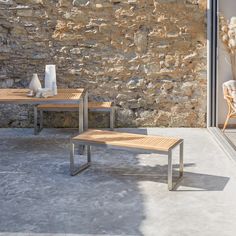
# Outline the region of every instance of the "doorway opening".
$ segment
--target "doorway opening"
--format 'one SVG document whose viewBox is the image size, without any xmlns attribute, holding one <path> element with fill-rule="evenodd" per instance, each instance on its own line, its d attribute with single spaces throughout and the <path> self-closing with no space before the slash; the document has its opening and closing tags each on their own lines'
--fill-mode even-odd
<svg viewBox="0 0 236 236">
<path fill-rule="evenodd" d="M 231 22 L 230 21 L 232 17 L 236 16 L 235 10 L 236 8 L 236 4 L 235 0 L 209 0 L 208 3 L 208 126 L 210 130 L 214 133 L 222 147 L 227 150 L 227 151 L 231 156 L 235 156 L 236 150 L 236 118 L 230 119 L 226 129 L 223 132 L 223 126 L 227 117 L 228 111 L 228 106 L 226 101 L 224 97 L 223 88 L 223 84 L 228 81 L 233 79 L 231 67 L 231 63 L 229 54 L 226 49 L 226 45 L 222 42 L 221 38 L 222 29 L 220 25 L 220 17 L 224 17 L 227 22 Z"/>
</svg>

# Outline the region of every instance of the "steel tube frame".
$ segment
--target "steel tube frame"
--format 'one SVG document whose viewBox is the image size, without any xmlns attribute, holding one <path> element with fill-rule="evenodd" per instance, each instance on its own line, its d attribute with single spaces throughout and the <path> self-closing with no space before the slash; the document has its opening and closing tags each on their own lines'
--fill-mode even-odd
<svg viewBox="0 0 236 236">
<path fill-rule="evenodd" d="M 88 129 L 88 93 L 89 92 L 85 91 L 77 102 L 78 105 L 79 103 L 79 133 L 81 133 Z M 37 108 L 38 105 L 43 104 L 51 104 L 49 103 L 58 104 L 75 104 L 75 100 L 74 102 L 62 100 L 63 101 L 56 102 L 48 101 L 44 101 L 36 103 L 32 103 L 34 104 L 34 134 L 37 135 L 43 128 L 43 110 Z M 40 113 L 39 120 L 39 129 L 38 126 L 38 109 Z"/>
<path fill-rule="evenodd" d="M 40 116 L 39 127 L 39 133 L 43 128 L 43 112 L 41 109 L 39 112 Z"/>
<path fill-rule="evenodd" d="M 83 133 L 84 129 L 84 98 L 81 98 L 80 102 L 79 103 L 79 133 Z"/>
<path fill-rule="evenodd" d="M 37 122 L 38 118 L 37 105 L 34 105 L 34 135 L 37 135 L 38 133 L 38 129 Z"/>
<path fill-rule="evenodd" d="M 183 151 L 184 145 L 184 141 L 185 140 L 181 139 L 168 151 L 163 151 L 149 150 L 138 148 L 129 148 L 120 146 L 116 146 L 104 144 L 100 144 L 92 142 L 86 141 L 81 141 L 71 140 L 70 161 L 70 172 L 72 176 L 76 175 L 80 173 L 91 165 L 91 146 L 105 147 L 106 148 L 122 150 L 136 151 L 140 152 L 141 151 L 154 153 L 163 154 L 168 156 L 168 171 L 167 176 L 168 186 L 168 190 L 170 191 L 175 189 L 179 182 L 182 178 L 184 172 Z M 78 167 L 75 167 L 74 158 L 74 150 L 75 144 L 81 145 L 85 145 L 87 148 L 87 163 L 84 164 Z M 173 167 L 172 163 L 173 159 L 172 152 L 178 145 L 179 147 L 179 176 L 175 184 L 173 184 Z"/>
<path fill-rule="evenodd" d="M 71 142 L 70 155 L 70 172 L 71 176 L 77 175 L 77 174 L 81 173 L 81 172 L 89 167 L 90 167 L 91 163 L 91 149 L 89 145 L 86 146 L 87 152 L 87 162 L 84 164 L 78 167 L 75 166 L 74 155 L 75 157 L 74 150 L 74 143 Z"/>
<path fill-rule="evenodd" d="M 83 112 L 84 116 L 83 114 L 84 120 L 84 130 L 87 130 L 88 128 L 88 93 L 86 90 L 84 98 L 83 102 L 84 101 L 83 108 Z"/>
<path fill-rule="evenodd" d="M 110 113 L 110 129 L 113 130 L 114 130 L 115 116 L 115 109 L 116 108 L 112 107 Z"/>
<path fill-rule="evenodd" d="M 86 96 L 85 94 L 85 99 L 83 100 L 87 100 L 84 104 L 84 126 L 85 130 L 89 129 L 88 128 L 88 110 L 95 112 L 109 112 L 110 114 L 110 130 L 114 130 L 115 116 L 115 107 L 109 108 L 92 109 L 86 108 L 89 106 L 87 105 L 85 105 L 86 103 L 88 104 L 88 93 Z M 37 109 L 40 113 L 39 118 L 40 122 L 40 126 L 39 133 L 43 128 L 43 112 L 46 111 L 54 111 L 56 112 L 67 111 L 65 112 L 69 111 L 73 112 L 74 111 L 78 111 L 78 109 L 72 108 L 37 108 Z"/>
</svg>

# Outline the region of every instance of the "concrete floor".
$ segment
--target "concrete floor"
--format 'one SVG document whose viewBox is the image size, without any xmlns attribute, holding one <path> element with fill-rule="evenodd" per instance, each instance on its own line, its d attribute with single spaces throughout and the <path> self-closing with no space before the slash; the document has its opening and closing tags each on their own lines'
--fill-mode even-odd
<svg viewBox="0 0 236 236">
<path fill-rule="evenodd" d="M 0 236 L 38 236 L 48 235 L 62 236 L 66 235 L 95 236 L 136 235 L 161 236 L 236 236 L 236 167 L 235 162 L 231 160 L 223 153 L 206 129 L 151 129 L 131 129 L 127 131 L 134 132 L 184 137 L 185 141 L 185 173 L 184 178 L 176 191 L 168 192 L 166 182 L 167 162 L 166 157 L 152 154 L 139 154 L 125 151 L 107 150 L 95 147 L 92 151 L 94 164 L 91 168 L 80 175 L 73 177 L 69 176 L 68 149 L 69 138 L 74 132 L 70 130 L 45 130 L 38 136 L 34 136 L 31 129 L 0 129 Z"/>
<path fill-rule="evenodd" d="M 236 149 L 236 129 L 226 129 L 225 132 L 226 137 L 227 136 L 232 143 L 232 145 L 233 143 Z"/>
</svg>

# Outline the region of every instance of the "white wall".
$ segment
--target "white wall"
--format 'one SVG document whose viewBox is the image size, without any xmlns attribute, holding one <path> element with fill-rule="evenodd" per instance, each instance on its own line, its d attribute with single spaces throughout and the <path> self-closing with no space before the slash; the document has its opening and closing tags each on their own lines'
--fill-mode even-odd
<svg viewBox="0 0 236 236">
<path fill-rule="evenodd" d="M 222 124 L 224 123 L 227 112 L 227 105 L 224 99 L 223 100 L 222 84 L 226 81 L 232 79 L 231 67 L 230 63 L 229 58 L 220 39 L 218 41 L 218 94 L 218 124 Z M 236 16 L 236 0 L 218 0 L 219 4 L 219 12 L 223 14 L 224 15 L 226 19 L 230 19 L 232 16 Z M 230 122 L 232 124 L 236 124 L 236 119 L 235 119 Z"/>
</svg>

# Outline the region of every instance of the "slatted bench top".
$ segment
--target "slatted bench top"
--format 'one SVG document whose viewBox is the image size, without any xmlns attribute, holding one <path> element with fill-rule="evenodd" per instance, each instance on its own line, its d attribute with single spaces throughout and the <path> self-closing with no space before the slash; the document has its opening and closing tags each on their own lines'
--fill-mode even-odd
<svg viewBox="0 0 236 236">
<path fill-rule="evenodd" d="M 79 103 L 78 105 L 76 104 L 41 104 L 43 105 L 38 105 L 38 108 L 41 109 L 75 109 L 79 108 Z M 108 109 L 112 107 L 112 102 L 89 102 L 88 104 L 88 108 L 91 109 Z"/>
<path fill-rule="evenodd" d="M 79 100 L 84 92 L 86 90 L 82 89 L 58 89 L 58 94 L 55 96 L 46 98 L 28 97 L 27 94 L 29 91 L 29 89 L 0 89 L 0 103 L 3 102 L 16 103 L 23 102 L 27 103 L 38 102 L 47 102 L 51 101 L 53 104 L 53 102 L 62 101 L 72 101 Z"/>
<path fill-rule="evenodd" d="M 91 144 L 99 144 L 108 145 L 127 148 L 134 148 L 147 150 L 152 151 L 162 151 L 167 152 L 183 141 L 182 139 L 160 136 L 154 136 L 135 134 L 119 132 L 102 130 L 89 130 L 72 138 L 72 141 L 76 141 L 87 142 Z"/>
</svg>

